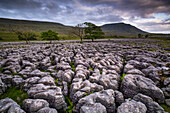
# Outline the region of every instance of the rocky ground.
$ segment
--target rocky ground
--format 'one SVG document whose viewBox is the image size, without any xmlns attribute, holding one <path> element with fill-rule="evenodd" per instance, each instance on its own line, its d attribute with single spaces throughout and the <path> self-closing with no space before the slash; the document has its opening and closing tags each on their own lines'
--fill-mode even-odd
<svg viewBox="0 0 170 113">
<path fill-rule="evenodd" d="M 84 44 L 76 43 L 40 44 L 24 45 L 14 45 L 13 48 L 4 48 L 0 50 L 0 102 L 0 112 L 3 113 L 67 113 L 141 113 L 162 113 L 169 112 L 170 102 L 170 53 L 166 52 L 160 44 L 150 43 L 153 41 L 124 42 L 123 40 L 118 42 L 110 41 L 105 42 L 83 43 Z M 11 89 L 18 88 L 11 93 L 10 93 Z M 16 93 L 19 89 L 20 93 Z M 25 94 L 28 96 L 21 96 Z"/>
</svg>

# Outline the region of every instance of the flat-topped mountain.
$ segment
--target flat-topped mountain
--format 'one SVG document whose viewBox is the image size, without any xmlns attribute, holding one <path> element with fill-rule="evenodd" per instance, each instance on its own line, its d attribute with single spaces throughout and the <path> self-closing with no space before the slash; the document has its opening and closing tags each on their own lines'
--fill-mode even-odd
<svg viewBox="0 0 170 113">
<path fill-rule="evenodd" d="M 112 24 L 106 24 L 101 26 L 102 30 L 106 33 L 104 34 L 111 35 L 134 35 L 141 34 L 145 34 L 148 32 L 143 31 L 136 27 L 129 24 L 121 23 L 114 23 Z"/>
</svg>

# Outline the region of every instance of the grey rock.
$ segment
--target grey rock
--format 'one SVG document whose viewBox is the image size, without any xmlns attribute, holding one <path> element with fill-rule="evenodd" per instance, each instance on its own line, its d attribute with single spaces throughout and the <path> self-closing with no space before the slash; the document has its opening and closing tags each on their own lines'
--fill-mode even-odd
<svg viewBox="0 0 170 113">
<path fill-rule="evenodd" d="M 51 67 L 51 62 L 49 57 L 46 57 L 46 58 L 41 61 L 43 62 L 40 62 L 39 67 L 41 70 L 47 70 L 50 65 Z"/>
<path fill-rule="evenodd" d="M 103 76 L 100 76 L 100 78 L 99 78 L 99 83 L 101 85 L 104 87 L 104 89 L 114 89 L 114 90 L 117 90 L 118 89 L 118 81 L 114 79 L 116 77 L 113 77 L 114 75 L 111 74 L 108 74 L 108 75 L 103 75 Z M 116 75 L 115 75 L 116 76 Z"/>
<path fill-rule="evenodd" d="M 124 68 L 124 73 L 126 73 L 130 70 L 134 69 L 134 66 L 129 64 L 126 64 Z"/>
<path fill-rule="evenodd" d="M 120 105 L 121 104 L 124 102 L 124 97 L 122 93 L 118 91 L 114 91 L 115 93 L 115 100 L 116 104 Z"/>
<path fill-rule="evenodd" d="M 19 77 L 15 77 L 17 78 L 13 78 L 12 81 L 12 85 L 15 86 L 20 86 L 23 82 L 23 78 Z"/>
<path fill-rule="evenodd" d="M 158 72 L 159 70 L 153 66 L 149 66 L 148 68 L 142 70 L 142 71 L 145 75 L 156 83 L 159 83 L 160 81 L 159 75 Z"/>
<path fill-rule="evenodd" d="M 41 72 L 41 71 L 37 69 L 33 71 L 29 74 L 30 76 L 43 77 L 49 75 L 49 72 Z"/>
<path fill-rule="evenodd" d="M 143 103 L 144 103 L 147 108 L 147 113 L 165 113 L 164 109 L 160 106 L 157 102 L 153 101 L 153 99 L 148 96 L 142 94 L 138 94 L 136 95 L 132 98 L 136 101 L 139 101 Z"/>
<path fill-rule="evenodd" d="M 63 86 L 63 94 L 64 96 L 68 96 L 68 89 L 67 82 L 62 81 L 64 82 L 62 82 Z"/>
<path fill-rule="evenodd" d="M 164 85 L 167 86 L 170 84 L 170 77 L 166 78 L 164 81 Z"/>
<path fill-rule="evenodd" d="M 58 113 L 56 109 L 47 107 L 45 107 L 41 109 L 36 113 Z"/>
<path fill-rule="evenodd" d="M 22 70 L 18 73 L 21 75 L 27 75 L 32 72 L 33 69 L 30 67 L 24 67 L 26 68 Z"/>
<path fill-rule="evenodd" d="M 72 83 L 71 82 L 74 76 L 74 72 L 72 70 L 68 70 L 62 71 L 64 70 L 59 70 L 57 74 L 57 79 L 58 77 L 60 81 L 64 81 L 68 83 Z"/>
<path fill-rule="evenodd" d="M 123 80 L 121 84 L 121 89 L 123 93 L 126 98 L 133 98 L 133 96 L 138 95 L 136 94 L 141 93 L 149 96 L 157 100 L 158 102 L 163 103 L 165 98 L 163 93 L 161 89 L 156 86 L 154 82 L 150 79 L 142 76 L 140 75 L 126 75 Z"/>
<path fill-rule="evenodd" d="M 2 74 L 1 78 L 4 84 L 5 83 L 9 88 L 11 86 L 12 82 L 13 75 L 12 77 L 12 75 L 8 75 Z"/>
<path fill-rule="evenodd" d="M 43 99 L 48 101 L 50 105 L 51 106 L 55 108 L 56 109 L 66 109 L 66 104 L 64 98 L 64 96 L 62 94 L 61 88 L 60 88 L 56 86 L 46 86 L 43 84 L 36 84 L 35 86 L 30 88 L 27 92 L 28 96 L 32 98 L 39 99 Z"/>
<path fill-rule="evenodd" d="M 26 113 L 26 112 L 22 110 L 18 104 L 16 102 L 9 98 L 4 98 L 6 99 L 1 99 L 0 102 L 0 112 L 3 113 Z"/>
<path fill-rule="evenodd" d="M 31 69 L 35 69 L 36 68 L 35 64 L 32 63 L 28 61 L 24 60 L 22 60 L 22 69 L 24 69 L 26 67 L 31 67 Z"/>
<path fill-rule="evenodd" d="M 132 69 L 128 71 L 127 70 L 127 74 L 133 74 L 145 76 L 145 74 L 143 74 L 140 70 L 136 69 Z"/>
<path fill-rule="evenodd" d="M 106 109 L 102 104 L 98 103 L 94 103 L 94 105 L 89 105 L 87 106 L 85 105 L 80 108 L 80 113 L 107 113 Z"/>
<path fill-rule="evenodd" d="M 129 101 L 131 100 L 126 100 L 126 102 L 122 103 L 117 109 L 117 113 L 146 113 L 147 109 L 145 105 L 143 103 L 139 102 L 137 102 L 133 100 Z"/>
<path fill-rule="evenodd" d="M 8 113 L 27 113 L 19 107 L 15 105 L 13 105 L 9 108 Z"/>
<path fill-rule="evenodd" d="M 133 60 L 131 60 L 126 63 L 129 64 L 133 66 L 138 69 L 142 68 L 141 67 L 141 63 L 139 61 Z"/>
<path fill-rule="evenodd" d="M 169 74 L 170 76 L 170 68 L 168 67 L 163 66 L 162 68 L 163 74 L 168 76 Z"/>
<path fill-rule="evenodd" d="M 7 87 L 2 81 L 0 77 L 0 95 L 4 93 L 6 91 Z"/>
<path fill-rule="evenodd" d="M 45 100 L 41 99 L 25 99 L 23 102 L 23 109 L 27 112 L 31 113 L 35 113 L 39 110 L 45 107 L 49 107 L 49 103 Z"/>
<path fill-rule="evenodd" d="M 115 96 L 114 91 L 110 89 L 106 90 L 105 90 L 91 94 L 79 100 L 77 105 L 76 106 L 76 110 L 79 112 L 82 106 L 87 106 L 83 109 L 88 109 L 88 107 L 95 104 L 96 103 L 100 103 L 104 106 L 105 106 L 106 109 L 108 113 L 114 113 L 116 108 L 115 103 L 115 98 L 114 98 Z"/>
<path fill-rule="evenodd" d="M 82 81 L 82 79 L 78 79 L 80 80 L 78 82 L 74 82 L 74 80 L 71 86 L 71 98 L 75 103 L 78 98 L 81 98 L 76 96 L 81 96 L 82 97 L 82 94 L 84 94 L 83 96 L 85 96 L 85 94 L 91 94 L 89 93 L 93 92 L 97 92 L 100 91 L 104 89 L 103 86 L 99 85 L 95 84 L 97 83 L 92 83 L 89 81 L 88 80 Z M 77 91 L 85 92 L 83 93 L 80 94 L 81 93 L 75 94 Z"/>
<path fill-rule="evenodd" d="M 26 91 L 29 89 L 31 88 L 29 87 L 31 87 L 35 84 L 37 84 L 40 79 L 40 77 L 31 77 L 29 78 L 24 81 L 23 90 Z"/>
<path fill-rule="evenodd" d="M 46 76 L 42 78 L 38 81 L 38 83 L 46 85 L 55 85 L 55 82 L 53 78 L 49 75 L 50 76 Z"/>
<path fill-rule="evenodd" d="M 169 106 L 170 106 L 170 99 L 165 99 L 165 103 Z"/>
</svg>

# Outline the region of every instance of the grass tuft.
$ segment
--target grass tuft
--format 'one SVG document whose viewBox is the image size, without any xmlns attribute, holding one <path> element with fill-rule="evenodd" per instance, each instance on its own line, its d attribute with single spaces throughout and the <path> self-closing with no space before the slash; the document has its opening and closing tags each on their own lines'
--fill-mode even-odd
<svg viewBox="0 0 170 113">
<path fill-rule="evenodd" d="M 88 68 L 93 71 L 95 70 L 91 67 Z"/>
<path fill-rule="evenodd" d="M 73 71 L 74 73 L 76 68 L 75 67 L 75 62 L 73 60 L 70 65 L 71 65 Z"/>
<path fill-rule="evenodd" d="M 0 94 L 0 99 L 2 99 L 7 98 L 7 97 L 12 99 L 16 102 L 21 106 L 23 105 L 23 100 L 27 99 L 28 97 L 27 93 L 23 91 L 16 87 L 9 87 L 11 88 L 7 89 L 5 93 L 1 95 Z"/>
<path fill-rule="evenodd" d="M 128 74 L 123 73 L 123 74 L 120 79 L 121 83 L 123 80 L 123 78 Z"/>
<path fill-rule="evenodd" d="M 160 104 L 160 105 L 166 112 L 170 113 L 170 106 L 169 106 L 165 104 Z"/>
<path fill-rule="evenodd" d="M 55 81 L 56 87 L 58 84 L 58 80 L 60 79 L 56 79 Z"/>
<path fill-rule="evenodd" d="M 65 97 L 65 101 L 66 101 L 68 108 L 64 111 L 67 113 L 72 113 L 73 111 L 73 106 L 74 108 L 73 104 L 69 98 L 70 97 Z"/>
</svg>

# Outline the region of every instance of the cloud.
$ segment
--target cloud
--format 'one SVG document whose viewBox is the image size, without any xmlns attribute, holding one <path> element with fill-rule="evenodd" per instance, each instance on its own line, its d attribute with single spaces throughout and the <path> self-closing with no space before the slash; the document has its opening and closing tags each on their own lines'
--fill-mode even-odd
<svg viewBox="0 0 170 113">
<path fill-rule="evenodd" d="M 170 11 L 170 1 L 168 0 L 0 0 L 0 17 L 7 18 L 23 19 L 43 21 L 47 21 L 58 22 L 67 25 L 74 25 L 88 21 L 100 25 L 108 23 L 123 22 L 129 23 L 143 29 L 144 30 L 149 31 L 153 31 L 154 27 L 160 25 L 163 30 L 164 25 L 166 29 L 166 33 L 169 25 Z M 151 19 L 155 19 L 159 21 L 161 22 L 149 21 Z M 146 19 L 146 22 L 141 20 Z M 159 14 L 159 13 L 163 13 L 164 15 Z M 143 22 L 141 25 L 141 21 Z M 159 30 L 162 32 L 164 31 Z M 154 15 L 157 14 L 159 15 Z"/>
</svg>

